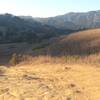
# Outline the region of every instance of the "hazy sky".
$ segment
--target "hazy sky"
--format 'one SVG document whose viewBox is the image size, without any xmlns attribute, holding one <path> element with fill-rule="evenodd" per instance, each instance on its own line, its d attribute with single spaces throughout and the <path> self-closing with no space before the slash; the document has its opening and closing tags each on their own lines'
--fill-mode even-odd
<svg viewBox="0 0 100 100">
<path fill-rule="evenodd" d="M 60 15 L 70 12 L 84 12 L 94 10 L 100 10 L 100 0 L 0 0 L 0 13 L 9 13 L 17 15 L 30 15 L 34 17 L 48 17 L 53 16 Z"/>
</svg>

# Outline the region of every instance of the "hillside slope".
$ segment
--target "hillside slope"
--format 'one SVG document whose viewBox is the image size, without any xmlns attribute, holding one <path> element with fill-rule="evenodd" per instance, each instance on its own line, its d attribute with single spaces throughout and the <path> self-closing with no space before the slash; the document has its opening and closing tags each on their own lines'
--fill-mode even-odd
<svg viewBox="0 0 100 100">
<path fill-rule="evenodd" d="M 27 55 L 28 54 L 33 56 L 42 55 L 60 56 L 75 55 L 82 55 L 87 56 L 91 54 L 100 53 L 100 29 L 92 29 L 90 30 L 82 31 L 74 33 L 67 35 L 62 36 L 58 38 L 58 37 L 50 39 L 52 40 L 47 40 L 40 43 L 31 44 L 25 43 L 16 43 L 4 44 L 0 45 L 0 63 L 3 64 L 3 62 L 7 62 L 5 60 L 9 61 L 9 59 L 12 55 L 13 54 L 15 53 L 19 55 L 19 54 L 23 55 Z"/>
<path fill-rule="evenodd" d="M 50 46 L 45 49 L 50 55 L 57 55 L 55 56 L 60 55 L 85 55 L 92 54 L 100 52 L 100 29 L 92 29 L 90 30 L 82 31 L 71 34 L 66 36 L 66 35 L 59 38 L 54 41 Z"/>
<path fill-rule="evenodd" d="M 59 35 L 64 32 L 64 31 L 51 26 L 46 25 L 42 25 L 42 24 L 33 20 L 32 21 L 23 19 L 17 16 L 16 16 L 9 14 L 2 14 L 4 15 L 0 15 L 0 43 L 7 43 L 11 42 L 9 43 L 22 42 L 35 42 L 40 41 L 44 39 L 46 39 L 57 36 L 58 35 Z M 67 33 L 66 31 L 66 34 L 70 32 L 69 30 Z"/>
</svg>

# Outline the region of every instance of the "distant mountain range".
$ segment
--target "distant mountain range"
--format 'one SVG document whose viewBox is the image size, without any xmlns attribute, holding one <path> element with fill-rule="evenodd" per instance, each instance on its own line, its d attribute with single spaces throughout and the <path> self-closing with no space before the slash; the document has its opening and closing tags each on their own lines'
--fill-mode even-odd
<svg viewBox="0 0 100 100">
<path fill-rule="evenodd" d="M 20 42 L 30 42 L 30 43 L 34 42 L 38 42 L 45 39 L 49 39 L 49 38 L 57 36 L 65 32 L 63 31 L 65 30 L 55 28 L 55 27 L 47 25 L 44 25 L 32 19 L 30 21 L 28 17 L 28 21 L 26 18 L 25 20 L 26 16 L 24 19 L 20 17 L 9 14 L 2 14 L 4 15 L 0 15 L 0 43 L 5 43 Z M 66 29 L 66 33 L 68 33 L 71 31 L 67 31 Z"/>
<path fill-rule="evenodd" d="M 78 30 L 81 29 L 96 28 L 100 27 L 100 10 L 96 11 L 92 11 L 84 13 L 73 13 L 75 12 L 67 13 L 67 14 L 54 17 L 44 18 L 32 18 L 35 20 L 42 23 L 44 25 L 55 26 L 53 27 L 64 29 Z"/>
<path fill-rule="evenodd" d="M 31 42 L 29 43 L 36 42 L 40 41 L 39 42 L 43 40 L 52 38 L 53 37 L 65 34 L 68 34 L 74 31 L 84 30 L 85 29 L 96 28 L 100 28 L 100 10 L 96 11 L 92 11 L 84 13 L 76 13 L 70 12 L 72 13 L 67 13 L 67 14 L 54 17 L 44 18 L 34 18 L 31 16 L 16 16 L 9 14 L 4 14 L 0 15 L 0 43 L 18 42 Z"/>
</svg>

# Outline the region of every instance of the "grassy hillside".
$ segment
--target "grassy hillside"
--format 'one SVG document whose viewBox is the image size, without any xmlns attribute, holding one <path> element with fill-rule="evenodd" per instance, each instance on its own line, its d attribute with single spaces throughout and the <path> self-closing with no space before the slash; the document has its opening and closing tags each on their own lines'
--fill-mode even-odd
<svg viewBox="0 0 100 100">
<path fill-rule="evenodd" d="M 74 33 L 73 33 L 69 35 L 62 36 L 58 38 L 58 37 L 43 41 L 40 43 L 29 44 L 27 43 L 18 43 L 2 44 L 0 46 L 0 60 L 1 58 L 0 62 L 5 62 L 3 61 L 7 59 L 5 58 L 11 57 L 13 53 L 22 54 L 20 55 L 26 54 L 24 55 L 29 54 L 33 56 L 36 55 L 34 56 L 40 55 L 38 56 L 42 55 L 44 56 L 46 55 L 53 56 L 57 57 L 55 56 L 76 56 L 75 58 L 79 58 L 77 56 L 81 56 L 81 55 L 85 56 L 97 53 L 100 53 L 100 29 L 92 29 L 90 30 L 82 31 Z"/>
<path fill-rule="evenodd" d="M 88 55 L 100 52 L 100 29 L 92 29 L 90 30 L 82 31 L 78 32 L 65 36 L 63 36 L 55 40 L 55 41 L 45 50 L 50 52 L 48 53 L 52 55 L 57 55 L 55 56 L 60 55 Z"/>
</svg>

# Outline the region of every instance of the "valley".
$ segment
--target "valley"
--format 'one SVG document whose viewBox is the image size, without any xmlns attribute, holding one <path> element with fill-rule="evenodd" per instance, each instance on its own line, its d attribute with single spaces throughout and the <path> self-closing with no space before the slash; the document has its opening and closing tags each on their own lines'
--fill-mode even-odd
<svg viewBox="0 0 100 100">
<path fill-rule="evenodd" d="M 34 18 L 30 16 L 17 16 L 10 14 L 1 14 L 0 17 L 0 100 L 100 100 L 100 20 L 99 16 L 100 14 L 100 10 L 96 11 L 92 11 L 84 13 L 70 13 L 63 15 L 47 18 Z"/>
</svg>

